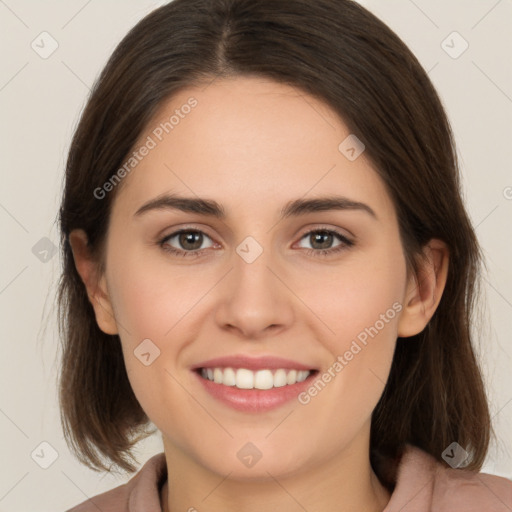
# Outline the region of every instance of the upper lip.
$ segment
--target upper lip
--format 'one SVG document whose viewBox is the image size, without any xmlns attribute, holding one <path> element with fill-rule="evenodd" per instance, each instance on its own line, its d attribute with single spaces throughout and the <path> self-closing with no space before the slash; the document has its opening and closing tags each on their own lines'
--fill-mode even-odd
<svg viewBox="0 0 512 512">
<path fill-rule="evenodd" d="M 305 365 L 293 360 L 272 356 L 261 356 L 257 357 L 241 354 L 210 359 L 193 365 L 192 369 L 222 367 L 243 368 L 255 371 L 263 369 L 281 369 L 312 370 L 311 366 Z"/>
</svg>

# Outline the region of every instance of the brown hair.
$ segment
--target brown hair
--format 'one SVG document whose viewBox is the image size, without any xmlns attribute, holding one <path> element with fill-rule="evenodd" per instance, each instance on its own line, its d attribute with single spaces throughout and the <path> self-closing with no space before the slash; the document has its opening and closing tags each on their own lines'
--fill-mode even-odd
<svg viewBox="0 0 512 512">
<path fill-rule="evenodd" d="M 365 153 L 385 183 L 397 211 L 401 239 L 409 268 L 416 272 L 422 247 L 433 237 L 446 241 L 451 255 L 446 288 L 433 318 L 421 333 L 406 339 L 398 339 L 389 379 L 371 418 L 370 461 L 380 479 L 389 488 L 393 487 L 395 472 L 384 467 L 384 461 L 397 462 L 406 443 L 416 445 L 440 461 L 443 450 L 455 440 L 472 455 L 467 469 L 479 470 L 486 455 L 492 430 L 483 382 L 471 341 L 470 332 L 482 254 L 461 198 L 457 157 L 450 125 L 435 89 L 417 59 L 394 32 L 367 10 L 350 0 L 177 0 L 150 13 L 127 34 L 115 51 L 95 84 L 72 141 L 68 157 L 60 216 L 64 267 L 59 288 L 59 323 L 63 343 L 62 366 L 59 385 L 62 425 L 67 442 L 78 458 L 93 469 L 108 469 L 105 460 L 133 472 L 131 449 L 138 440 L 148 435 L 146 428 L 150 422 L 135 397 L 127 377 L 118 336 L 107 335 L 99 329 L 84 286 L 75 267 L 68 236 L 75 227 L 86 231 L 91 249 L 101 264 L 110 211 L 119 186 L 100 200 L 94 194 L 121 166 L 157 109 L 181 88 L 206 83 L 216 77 L 261 76 L 295 87 L 326 102 L 367 147 Z"/>
</svg>

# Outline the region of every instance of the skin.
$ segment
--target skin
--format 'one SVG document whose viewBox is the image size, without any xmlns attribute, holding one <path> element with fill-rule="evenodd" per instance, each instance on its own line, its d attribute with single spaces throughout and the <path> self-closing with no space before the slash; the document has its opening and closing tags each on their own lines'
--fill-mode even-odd
<svg viewBox="0 0 512 512">
<path fill-rule="evenodd" d="M 393 202 L 365 154 L 350 162 L 337 148 L 351 132 L 327 105 L 288 86 L 260 78 L 239 77 L 214 81 L 210 86 L 184 90 L 165 103 L 140 138 L 141 142 L 192 95 L 199 103 L 124 179 L 113 206 L 107 238 L 105 272 L 100 274 L 85 245 L 85 232 L 76 229 L 70 238 L 78 270 L 85 284 L 101 330 L 120 337 L 129 380 L 142 407 L 162 433 L 169 477 L 162 491 L 163 510 L 259 511 L 264 503 L 266 511 L 382 511 L 391 497 L 373 472 L 369 459 L 370 419 L 388 378 L 397 336 L 409 337 L 422 331 L 436 310 L 445 285 L 448 266 L 448 250 L 443 242 L 433 239 L 425 248 L 426 259 L 417 275 L 408 275 Z M 203 360 L 231 354 L 274 355 L 289 358 L 326 371 L 365 327 L 371 326 L 395 303 L 403 309 L 305 406 L 294 400 L 275 410 L 257 415 L 234 410 L 207 395 L 189 367 Z M 279 210 L 290 200 L 328 195 L 334 192 L 372 207 L 377 219 L 363 211 L 320 211 L 279 221 Z M 217 200 L 228 213 L 224 220 L 164 208 L 133 216 L 141 205 L 165 192 Z M 202 256 L 185 258 L 167 253 L 157 241 L 183 227 L 204 231 Z M 356 244 L 330 256 L 318 256 L 319 243 L 304 233 L 313 228 L 336 229 Z M 150 366 L 144 366 L 134 355 L 135 348 L 147 337 L 162 351 Z M 248 235 L 253 237 L 264 251 L 253 263 L 247 263 L 235 250 Z M 250 469 L 240 462 L 236 453 L 249 441 L 261 451 L 263 457 Z M 177 237 L 167 242 L 177 249 L 186 250 Z M 342 243 L 334 236 L 330 248 Z"/>
</svg>

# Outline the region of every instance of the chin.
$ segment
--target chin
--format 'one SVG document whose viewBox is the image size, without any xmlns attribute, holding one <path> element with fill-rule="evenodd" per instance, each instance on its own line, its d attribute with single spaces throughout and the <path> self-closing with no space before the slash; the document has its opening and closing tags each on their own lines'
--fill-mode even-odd
<svg viewBox="0 0 512 512">
<path fill-rule="evenodd" d="M 265 448 L 258 448 L 258 443 L 256 439 L 254 443 L 245 441 L 241 443 L 235 442 L 232 447 L 224 447 L 216 453 L 201 454 L 198 463 L 202 466 L 224 477 L 228 474 L 230 480 L 253 482 L 263 482 L 273 478 L 284 478 L 297 473 L 301 469 L 310 465 L 312 457 L 298 453 L 296 448 L 299 443 L 294 444 L 295 449 L 289 449 L 284 447 L 270 446 L 267 439 Z"/>
</svg>

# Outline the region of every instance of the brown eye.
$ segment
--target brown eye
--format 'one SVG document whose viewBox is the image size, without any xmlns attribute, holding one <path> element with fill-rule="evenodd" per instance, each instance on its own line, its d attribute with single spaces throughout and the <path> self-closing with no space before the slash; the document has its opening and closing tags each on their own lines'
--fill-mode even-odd
<svg viewBox="0 0 512 512">
<path fill-rule="evenodd" d="M 213 243 L 206 247 L 202 247 L 206 239 L 210 239 L 210 237 L 204 233 L 198 230 L 180 230 L 167 236 L 160 241 L 160 244 L 164 250 L 168 251 L 175 254 L 179 254 L 184 256 L 191 255 L 195 255 L 203 249 L 213 246 Z"/>
<path fill-rule="evenodd" d="M 353 242 L 337 231 L 325 229 L 316 229 L 308 232 L 303 235 L 300 241 L 307 240 L 311 248 L 302 246 L 306 249 L 306 253 L 315 256 L 328 256 L 348 248 L 354 245 L 354 242 Z M 337 244 L 333 245 L 337 240 Z"/>
<path fill-rule="evenodd" d="M 181 247 L 185 249 L 192 250 L 196 250 L 200 248 L 203 241 L 203 237 L 202 233 L 198 232 L 183 232 L 178 235 L 178 241 Z"/>
<path fill-rule="evenodd" d="M 309 234 L 309 238 L 310 242 L 315 249 L 326 249 L 330 248 L 334 240 L 334 236 L 330 232 L 324 231 L 318 231 Z"/>
</svg>

